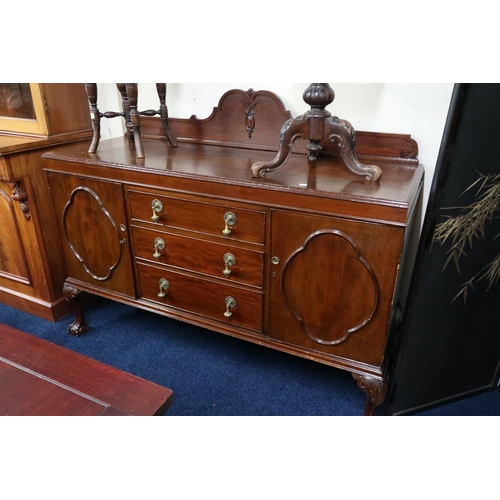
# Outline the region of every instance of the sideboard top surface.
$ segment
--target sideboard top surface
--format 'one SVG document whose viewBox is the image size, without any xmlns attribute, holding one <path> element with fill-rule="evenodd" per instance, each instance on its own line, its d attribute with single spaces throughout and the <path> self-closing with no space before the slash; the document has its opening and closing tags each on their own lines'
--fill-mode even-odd
<svg viewBox="0 0 500 500">
<path fill-rule="evenodd" d="M 305 154 L 292 154 L 285 165 L 280 170 L 267 174 L 266 178 L 253 178 L 250 168 L 254 162 L 272 160 L 275 152 L 201 144 L 180 143 L 178 148 L 171 147 L 167 142 L 154 139 L 144 139 L 145 158 L 137 160 L 134 145 L 123 138 L 101 141 L 97 153 L 89 154 L 87 142 L 62 147 L 56 151 L 44 153 L 43 157 L 62 161 L 107 167 L 111 169 L 109 177 L 124 180 L 120 172 L 131 171 L 141 174 L 142 183 L 149 184 L 147 177 L 156 174 L 162 176 L 197 179 L 219 183 L 226 183 L 259 189 L 293 192 L 331 198 L 354 200 L 386 205 L 408 207 L 415 193 L 415 188 L 423 172 L 423 166 L 381 158 L 377 163 L 383 170 L 382 179 L 377 182 L 366 181 L 364 177 L 351 173 L 340 157 L 320 156 L 315 167 L 310 166 Z"/>
</svg>

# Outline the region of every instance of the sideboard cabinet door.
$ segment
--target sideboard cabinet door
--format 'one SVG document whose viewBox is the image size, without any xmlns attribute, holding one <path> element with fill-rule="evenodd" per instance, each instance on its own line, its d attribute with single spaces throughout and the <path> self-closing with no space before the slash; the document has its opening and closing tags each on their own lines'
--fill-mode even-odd
<svg viewBox="0 0 500 500">
<path fill-rule="evenodd" d="M 401 227 L 280 211 L 273 211 L 272 218 L 270 335 L 280 341 L 322 353 L 379 367 L 382 365 L 391 309 L 405 231 Z"/>
<path fill-rule="evenodd" d="M 48 177 L 52 199 L 60 232 L 69 277 L 128 296 L 135 296 L 128 235 L 126 225 L 125 205 L 121 184 L 69 175 L 49 172 Z"/>
</svg>

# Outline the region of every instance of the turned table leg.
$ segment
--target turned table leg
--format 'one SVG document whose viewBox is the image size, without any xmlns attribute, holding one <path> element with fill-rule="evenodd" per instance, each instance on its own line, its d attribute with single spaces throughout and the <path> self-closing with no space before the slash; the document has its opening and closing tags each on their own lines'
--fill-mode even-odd
<svg viewBox="0 0 500 500">
<path fill-rule="evenodd" d="M 117 87 L 121 95 L 122 99 L 122 106 L 123 114 L 125 119 L 126 131 L 126 137 L 130 143 L 134 142 L 133 132 L 131 123 L 130 118 L 130 106 L 125 83 L 116 83 Z"/>
<path fill-rule="evenodd" d="M 160 101 L 160 105 L 159 114 L 161 118 L 163 130 L 168 140 L 172 147 L 178 147 L 177 143 L 170 131 L 168 123 L 168 108 L 166 104 L 166 83 L 158 83 L 156 84 L 158 96 Z"/>
<path fill-rule="evenodd" d="M 132 128 L 136 151 L 137 158 L 143 158 L 145 157 L 141 135 L 140 130 L 140 113 L 137 108 L 138 96 L 138 88 L 137 83 L 126 83 L 126 91 L 130 108 L 130 120 Z"/>
<path fill-rule="evenodd" d="M 373 416 L 375 410 L 385 399 L 387 390 L 385 382 L 383 380 L 364 375 L 353 373 L 352 376 L 357 382 L 359 388 L 364 391 L 367 397 L 367 402 L 364 413 L 365 416 Z"/>
<path fill-rule="evenodd" d="M 98 147 L 100 139 L 100 113 L 97 104 L 98 94 L 97 87 L 97 83 L 86 83 L 85 86 L 90 106 L 91 119 L 93 130 L 93 135 L 92 142 L 89 149 L 88 153 L 95 153 Z"/>
<path fill-rule="evenodd" d="M 81 290 L 73 287 L 65 283 L 63 287 L 63 296 L 71 305 L 75 314 L 76 319 L 68 328 L 68 333 L 78 337 L 79 336 L 87 331 L 88 327 L 86 323 L 83 308 L 80 299 Z"/>
</svg>

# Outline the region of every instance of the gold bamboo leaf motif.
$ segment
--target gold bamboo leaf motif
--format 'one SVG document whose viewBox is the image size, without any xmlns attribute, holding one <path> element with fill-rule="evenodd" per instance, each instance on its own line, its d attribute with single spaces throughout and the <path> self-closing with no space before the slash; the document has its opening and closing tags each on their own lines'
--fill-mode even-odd
<svg viewBox="0 0 500 500">
<path fill-rule="evenodd" d="M 473 239 L 484 239 L 486 226 L 494 217 L 500 206 L 500 174 L 491 174 L 487 175 L 479 174 L 479 178 L 465 190 L 463 194 L 477 187 L 476 199 L 472 204 L 466 207 L 450 207 L 446 210 L 454 210 L 458 209 L 463 212 L 456 216 L 446 216 L 446 220 L 436 226 L 433 241 L 443 245 L 450 240 L 451 246 L 447 253 L 448 257 L 444 266 L 444 270 L 452 261 L 460 275 L 459 261 L 461 257 L 467 257 L 466 247 L 473 251 Z M 486 278 L 489 283 L 488 289 L 497 282 L 500 277 L 500 254 L 464 284 L 453 300 L 462 295 L 466 302 L 468 289 L 473 289 L 474 283 Z"/>
</svg>

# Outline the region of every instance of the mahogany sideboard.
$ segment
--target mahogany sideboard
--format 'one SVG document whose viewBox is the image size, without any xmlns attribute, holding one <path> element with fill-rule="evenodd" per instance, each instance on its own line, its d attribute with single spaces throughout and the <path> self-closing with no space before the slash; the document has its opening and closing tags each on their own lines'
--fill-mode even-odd
<svg viewBox="0 0 500 500">
<path fill-rule="evenodd" d="M 79 299 L 82 290 L 351 372 L 368 399 L 364 414 L 371 414 L 385 397 L 392 344 L 391 338 L 405 294 L 403 272 L 411 241 L 424 173 L 417 157 L 417 145 L 411 136 L 357 132 L 357 157 L 377 164 L 383 171 L 381 180 L 372 183 L 349 171 L 337 153 L 338 143 L 328 142 L 314 167 L 309 164 L 303 141 L 298 142 L 283 169 L 258 178 L 252 176 L 251 165 L 268 161 L 275 157 L 281 128 L 290 117 L 279 98 L 268 91 L 227 91 L 209 118 L 171 119 L 169 125 L 179 147 L 172 147 L 164 136 L 158 118 L 145 118 L 141 122 L 145 158 L 138 159 L 133 143 L 124 138 L 102 141 L 96 153 L 88 153 L 88 144 L 80 143 L 45 153 L 43 157 L 67 269 L 64 295 L 75 307 L 76 319 L 68 331 L 78 336 L 88 329 Z"/>
<path fill-rule="evenodd" d="M 92 136 L 92 129 L 84 83 L 60 84 L 18 84 L 8 83 L 0 86 L 0 302 L 52 321 L 57 320 L 71 311 L 62 295 L 62 287 L 65 277 L 62 249 L 60 245 L 46 178 L 42 170 L 41 154 L 48 149 L 54 150 L 58 145 L 83 140 L 87 143 Z"/>
</svg>

